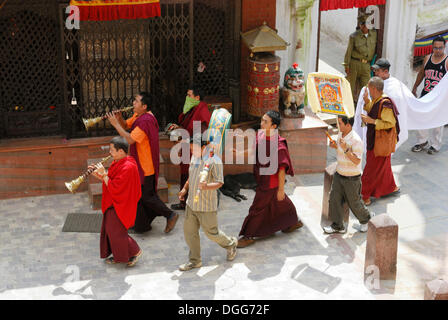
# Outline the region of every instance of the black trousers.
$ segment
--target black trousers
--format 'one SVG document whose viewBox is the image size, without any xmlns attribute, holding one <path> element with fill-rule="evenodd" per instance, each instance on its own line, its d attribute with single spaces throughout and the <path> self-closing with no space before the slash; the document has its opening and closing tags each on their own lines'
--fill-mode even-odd
<svg viewBox="0 0 448 320">
<path fill-rule="evenodd" d="M 140 200 L 139 200 L 134 228 L 135 232 L 140 233 L 145 232 L 151 229 L 151 224 L 155 217 L 160 216 L 170 219 L 175 213 L 166 206 L 164 202 L 160 199 L 155 190 L 155 175 L 145 176 L 144 182 L 142 186 L 142 195 Z"/>
</svg>

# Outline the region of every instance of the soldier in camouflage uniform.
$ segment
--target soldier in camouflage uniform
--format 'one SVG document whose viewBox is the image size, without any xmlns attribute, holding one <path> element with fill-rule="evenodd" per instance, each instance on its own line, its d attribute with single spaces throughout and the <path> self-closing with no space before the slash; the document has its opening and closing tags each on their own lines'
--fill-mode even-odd
<svg viewBox="0 0 448 320">
<path fill-rule="evenodd" d="M 357 100 L 359 90 L 364 86 L 366 86 L 370 78 L 371 72 L 371 62 L 374 56 L 376 50 L 377 34 L 375 29 L 369 30 L 366 25 L 366 21 L 369 15 L 364 14 L 358 17 L 358 25 L 359 29 L 350 35 L 349 42 L 346 52 L 343 64 L 347 75 L 347 79 L 350 83 L 354 100 Z"/>
</svg>

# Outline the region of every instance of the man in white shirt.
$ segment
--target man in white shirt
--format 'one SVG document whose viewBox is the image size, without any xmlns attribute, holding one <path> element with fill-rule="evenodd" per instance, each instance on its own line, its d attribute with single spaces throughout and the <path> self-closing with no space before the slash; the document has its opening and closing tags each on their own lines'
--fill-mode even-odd
<svg viewBox="0 0 448 320">
<path fill-rule="evenodd" d="M 343 222 L 344 212 L 343 205 L 345 200 L 348 203 L 349 207 L 361 224 L 353 226 L 362 232 L 367 232 L 367 223 L 373 215 L 369 212 L 361 198 L 361 178 L 362 168 L 361 168 L 363 149 L 363 142 L 357 133 L 352 128 L 354 122 L 354 118 L 348 118 L 345 116 L 338 116 L 339 131 L 337 142 L 331 142 L 329 147 L 337 149 L 337 165 L 333 180 L 331 187 L 329 203 L 329 217 L 332 222 L 331 225 L 323 228 L 325 233 L 345 233 L 347 229 Z"/>
</svg>

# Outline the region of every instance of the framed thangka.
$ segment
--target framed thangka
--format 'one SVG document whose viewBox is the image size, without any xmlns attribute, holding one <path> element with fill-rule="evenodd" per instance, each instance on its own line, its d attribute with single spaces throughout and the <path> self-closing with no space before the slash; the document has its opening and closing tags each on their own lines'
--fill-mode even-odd
<svg viewBox="0 0 448 320">
<path fill-rule="evenodd" d="M 313 112 L 315 113 L 319 112 L 337 115 L 345 115 L 349 117 L 354 117 L 354 104 L 350 84 L 344 77 L 334 74 L 313 72 L 308 75 L 307 84 L 307 95 L 309 104 Z"/>
</svg>

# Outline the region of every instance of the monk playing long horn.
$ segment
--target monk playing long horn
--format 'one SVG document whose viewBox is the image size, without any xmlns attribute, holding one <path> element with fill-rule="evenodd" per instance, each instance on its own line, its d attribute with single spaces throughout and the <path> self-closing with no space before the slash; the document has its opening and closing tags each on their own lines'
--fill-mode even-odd
<svg viewBox="0 0 448 320">
<path fill-rule="evenodd" d="M 114 159 L 107 173 L 102 164 L 93 165 L 88 168 L 96 171 L 91 174 L 103 182 L 102 203 L 103 220 L 101 229 L 100 242 L 100 255 L 108 264 L 119 263 L 126 263 L 131 267 L 135 265 L 142 252 L 136 241 L 129 236 L 127 230 L 134 224 L 137 208 L 137 204 L 141 196 L 139 172 L 135 160 L 127 154 L 129 146 L 126 140 L 121 137 L 116 137 L 111 140 L 110 147 L 110 153 Z M 113 257 L 109 257 L 112 253 Z"/>
</svg>

